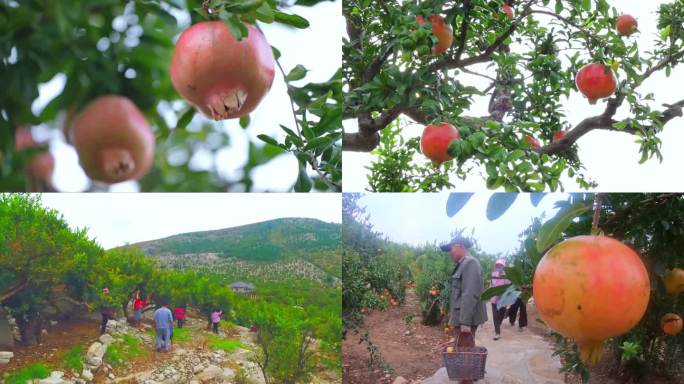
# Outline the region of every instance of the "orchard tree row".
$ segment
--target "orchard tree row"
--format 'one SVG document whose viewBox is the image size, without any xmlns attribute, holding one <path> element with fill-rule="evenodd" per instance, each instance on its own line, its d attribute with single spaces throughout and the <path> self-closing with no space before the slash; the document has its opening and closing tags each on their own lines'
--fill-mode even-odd
<svg viewBox="0 0 684 384">
<path fill-rule="evenodd" d="M 299 0 L 291 3 L 269 0 L 190 0 L 121 2 L 72 0 L 53 2 L 29 1 L 0 3 L 0 83 L 4 84 L 0 102 L 0 190 L 53 190 L 52 178 L 55 160 L 42 141 L 33 137 L 31 127 L 37 126 L 62 131 L 67 141 L 77 151 L 81 167 L 93 184 L 92 189 L 106 189 L 109 184 L 137 180 L 144 191 L 224 191 L 237 184 L 248 190 L 252 189 L 251 170 L 286 152 L 297 158 L 299 176 L 293 187 L 296 191 L 339 191 L 341 178 L 341 76 L 338 72 L 326 82 L 302 84 L 309 70 L 301 65 L 285 70 L 278 59 L 288 54 L 287 47 L 271 47 L 258 25 L 276 23 L 298 29 L 309 28 L 309 21 L 291 11 L 292 5 L 314 6 L 325 0 Z M 267 113 L 258 107 L 272 87 L 276 72 L 281 73 L 290 101 L 286 109 L 294 126 L 281 126 L 286 138 L 282 143 L 267 135 L 258 135 L 262 144 L 250 142 L 242 179 L 230 181 L 220 175 L 216 163 L 208 169 L 193 167 L 190 161 L 194 155 L 209 153 L 213 156 L 229 144 L 227 132 L 209 120 L 239 119 L 240 127 L 249 129 L 251 112 Z M 59 77 L 66 78 L 63 89 L 41 109 L 36 107 L 42 84 Z M 193 119 L 199 111 L 205 118 Z"/>
<path fill-rule="evenodd" d="M 654 74 L 662 72 L 668 77 L 684 60 L 684 0 L 674 0 L 660 6 L 657 13 L 658 36 L 650 50 L 640 48 L 633 34 L 638 33 L 638 15 L 627 15 L 604 0 L 430 0 L 417 2 L 362 0 L 350 0 L 343 4 L 348 36 L 343 45 L 343 75 L 346 88 L 343 119 L 355 121 L 359 132 L 344 132 L 344 151 L 374 152 L 378 157 L 371 167 L 369 186 L 373 191 L 432 191 L 452 187 L 454 178 L 465 179 L 475 169 L 481 169 L 487 188 L 511 191 L 558 191 L 562 175 L 573 178 L 582 189 L 596 186 L 584 173 L 576 142 L 596 129 L 632 134 L 640 148 L 642 162 L 652 158 L 661 159 L 659 134 L 670 120 L 683 114 L 684 94 L 664 100 L 641 90 Z M 590 104 L 603 103 L 602 111 L 571 126 L 564 104 L 569 96 L 579 91 Z M 425 127 L 421 137 L 409 137 L 401 131 L 407 124 L 402 115 Z M 488 116 L 469 115 L 477 97 L 489 97 Z M 468 76 L 480 77 L 489 86 L 477 87 L 468 85 Z M 427 157 L 433 163 L 422 165 L 421 156 Z"/>
<path fill-rule="evenodd" d="M 47 314 L 57 311 L 60 316 L 75 317 L 76 313 L 61 313 L 66 307 L 74 311 L 99 310 L 101 305 L 114 305 L 119 313 L 130 318 L 129 307 L 137 289 L 153 303 L 169 302 L 173 305 L 188 305 L 207 317 L 214 308 L 224 308 L 229 320 L 248 327 L 256 326 L 259 346 L 254 358 L 270 382 L 294 383 L 303 381 L 317 367 L 339 368 L 341 325 L 339 310 L 339 290 L 324 288 L 317 284 L 288 282 L 267 287 L 261 297 L 252 299 L 234 294 L 226 282 L 214 276 L 190 271 L 175 271 L 161 268 L 138 248 L 128 247 L 104 250 L 82 230 L 71 229 L 59 212 L 42 206 L 39 196 L 16 194 L 0 194 L 0 304 L 16 319 L 23 343 L 29 345 L 37 342 Z M 101 294 L 103 287 L 109 288 L 109 298 L 105 299 Z M 69 302 L 69 306 L 59 305 L 61 301 Z M 156 308 L 152 303 L 145 310 Z"/>
</svg>

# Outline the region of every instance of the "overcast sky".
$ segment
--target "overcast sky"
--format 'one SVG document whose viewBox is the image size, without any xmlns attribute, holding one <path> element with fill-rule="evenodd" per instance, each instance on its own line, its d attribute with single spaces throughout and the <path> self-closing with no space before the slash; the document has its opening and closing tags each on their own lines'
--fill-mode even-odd
<svg viewBox="0 0 684 384">
<path fill-rule="evenodd" d="M 310 27 L 302 30 L 275 24 L 260 24 L 269 43 L 282 51 L 281 62 L 286 72 L 300 63 L 311 71 L 301 83 L 326 81 L 341 67 L 341 43 L 344 20 L 341 13 L 341 0 L 322 2 L 313 7 L 294 6 L 290 11 L 309 19 Z M 279 126 L 295 127 L 289 100 L 281 73 L 277 71 L 271 90 L 251 116 L 251 125 L 246 131 L 240 128 L 237 119 L 214 123 L 229 133 L 231 145 L 219 151 L 215 159 L 210 156 L 197 156 L 191 161 L 201 167 L 211 166 L 215 161 L 221 174 L 230 180 L 241 180 L 240 171 L 247 161 L 247 146 L 250 139 L 258 145 L 263 143 L 255 137 L 260 134 L 267 134 L 281 141 L 285 135 Z M 75 192 L 85 190 L 88 186 L 88 180 L 79 165 L 75 150 L 64 141 L 60 130 L 38 129 L 33 132 L 41 139 L 50 138 L 50 148 L 56 158 L 54 184 L 57 190 Z M 298 170 L 297 160 L 293 155 L 284 154 L 265 165 L 255 168 L 252 172 L 255 191 L 287 191 L 295 182 Z M 32 106 L 34 113 L 38 113 L 55 97 L 60 94 L 65 84 L 65 75 L 59 74 L 40 89 L 40 96 Z M 137 182 L 125 182 L 111 187 L 115 191 L 138 191 Z M 179 24 L 185 27 L 189 24 L 189 15 L 182 13 L 176 13 Z M 194 125 L 208 120 L 198 113 L 193 120 Z"/>
<path fill-rule="evenodd" d="M 441 243 L 449 240 L 450 235 L 455 229 L 466 228 L 468 235 L 474 228 L 474 236 L 483 250 L 489 253 L 507 253 L 516 250 L 519 244 L 518 235 L 529 226 L 533 218 L 543 215 L 547 218 L 553 217 L 557 210 L 553 204 L 559 200 L 565 200 L 569 197 L 564 194 L 547 194 L 536 208 L 530 202 L 529 194 L 521 194 L 507 212 L 496 221 L 489 221 L 486 217 L 486 205 L 492 193 L 476 193 L 459 213 L 451 218 L 446 215 L 446 204 L 449 193 L 411 194 L 370 193 L 363 196 L 358 203 L 362 206 L 366 206 L 366 210 L 375 229 L 388 237 L 391 241 L 414 245 L 421 245 L 434 242 Z"/>
<path fill-rule="evenodd" d="M 681 177 L 681 166 L 684 162 L 684 152 L 680 148 L 684 140 L 684 119 L 678 118 L 671 121 L 659 136 L 663 143 L 662 148 L 663 164 L 656 159 L 642 165 L 638 164 L 640 158 L 639 147 L 633 135 L 597 130 L 585 135 L 578 141 L 579 155 L 586 168 L 586 175 L 599 183 L 598 191 L 681 191 L 684 187 L 684 177 Z M 657 16 L 655 12 L 660 4 L 672 2 L 663 0 L 642 1 L 608 0 L 614 6 L 621 12 L 632 14 L 638 19 L 640 32 L 629 39 L 638 40 L 640 52 L 645 52 L 653 48 L 653 41 L 659 39 L 656 26 Z M 684 98 L 684 92 L 680 85 L 684 83 L 684 65 L 679 65 L 668 79 L 663 73 L 657 73 L 647 80 L 639 89 L 644 95 L 649 92 L 655 92 L 655 102 L 651 104 L 654 109 L 663 110 L 662 103 L 672 103 Z M 344 183 L 343 187 L 345 191 L 366 191 L 368 170 L 364 168 L 369 166 L 375 156 L 365 153 L 345 152 L 343 164 Z M 585 118 L 602 113 L 606 104 L 601 102 L 592 107 L 579 93 L 575 92 L 564 104 L 567 117 L 573 126 Z M 465 181 L 455 180 L 456 191 L 486 191 L 485 181 L 476 173 L 472 177 Z M 487 115 L 489 97 L 480 97 L 467 113 L 476 116 Z M 488 86 L 487 80 L 482 81 L 478 78 L 470 75 L 458 75 L 470 85 L 477 85 L 481 90 Z M 424 127 L 414 124 L 403 131 L 406 138 L 420 136 Z M 567 190 L 578 190 L 577 184 L 565 176 L 564 183 Z M 349 132 L 358 131 L 355 120 L 347 120 L 344 125 Z M 628 116 L 629 107 L 625 105 L 621 108 L 616 117 L 623 118 Z M 474 66 L 469 69 L 487 74 L 486 66 Z M 543 21 L 546 16 L 534 15 Z"/>
<path fill-rule="evenodd" d="M 301 217 L 314 218 L 328 222 L 341 222 L 341 194 L 205 194 L 160 193 L 150 194 L 135 193 L 113 194 L 54 193 L 42 195 L 44 205 L 59 210 L 73 229 L 88 227 L 88 233 L 107 249 L 125 244 L 161 238 L 180 233 L 226 228 L 284 217 Z"/>
</svg>

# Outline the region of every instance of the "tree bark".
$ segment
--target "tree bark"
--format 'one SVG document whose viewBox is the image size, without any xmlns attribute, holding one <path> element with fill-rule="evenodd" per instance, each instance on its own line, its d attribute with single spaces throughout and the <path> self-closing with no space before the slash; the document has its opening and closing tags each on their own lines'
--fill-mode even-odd
<svg viewBox="0 0 684 384">
<path fill-rule="evenodd" d="M 41 319 L 39 313 L 29 313 L 31 312 L 20 315 L 15 315 L 15 320 L 20 332 L 21 339 L 21 343 L 26 346 L 36 345 L 40 341 L 40 337 L 41 327 L 40 329 Z"/>
</svg>

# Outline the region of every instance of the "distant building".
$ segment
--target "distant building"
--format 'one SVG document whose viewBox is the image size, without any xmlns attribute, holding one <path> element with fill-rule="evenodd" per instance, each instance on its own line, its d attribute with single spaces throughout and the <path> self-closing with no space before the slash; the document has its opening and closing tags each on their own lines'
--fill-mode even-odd
<svg viewBox="0 0 684 384">
<path fill-rule="evenodd" d="M 230 284 L 230 286 L 234 293 L 239 293 L 243 294 L 248 295 L 253 293 L 255 289 L 255 286 L 251 284 L 243 282 L 237 282 Z"/>
</svg>

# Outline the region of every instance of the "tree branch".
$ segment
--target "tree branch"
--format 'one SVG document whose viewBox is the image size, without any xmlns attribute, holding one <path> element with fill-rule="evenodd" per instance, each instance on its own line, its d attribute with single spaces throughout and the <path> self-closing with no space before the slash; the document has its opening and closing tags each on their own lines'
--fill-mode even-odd
<svg viewBox="0 0 684 384">
<path fill-rule="evenodd" d="M 24 276 L 20 276 L 13 286 L 0 293 L 0 303 L 1 303 L 19 293 L 29 285 L 29 279 Z"/>
</svg>

